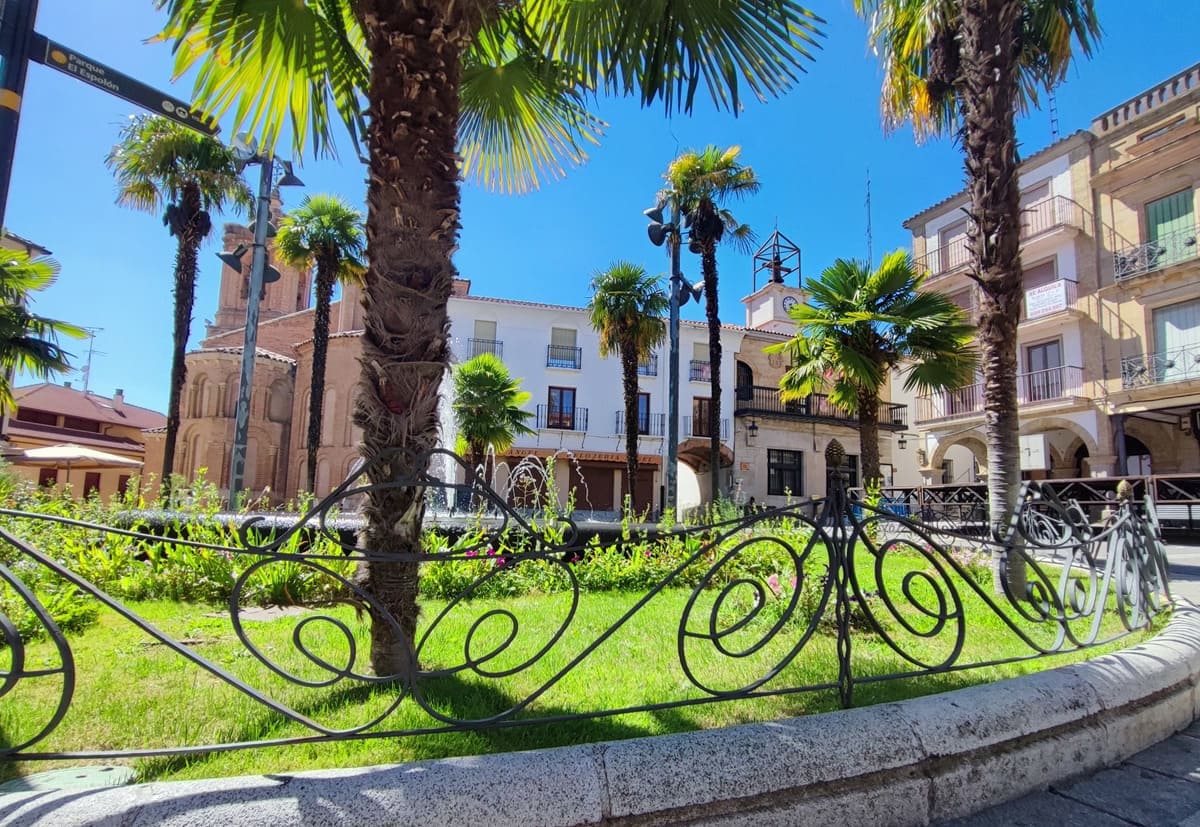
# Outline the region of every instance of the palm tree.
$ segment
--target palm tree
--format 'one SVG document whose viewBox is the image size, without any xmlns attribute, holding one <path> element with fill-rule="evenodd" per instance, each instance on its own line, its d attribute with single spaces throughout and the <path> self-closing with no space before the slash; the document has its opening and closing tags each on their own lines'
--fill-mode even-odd
<svg viewBox="0 0 1200 827">
<path fill-rule="evenodd" d="M 721 347 L 716 246 L 725 237 L 748 253 L 754 235 L 747 225 L 739 223 L 722 202 L 756 193 L 761 186 L 752 168 L 739 163 L 740 147 L 733 146 L 723 150 L 710 145 L 701 152 L 689 150 L 672 162 L 664 176 L 668 185 L 663 194 L 676 203 L 682 213 L 690 218 L 689 249 L 700 254 L 703 278 L 709 339 L 709 364 L 711 388 L 708 425 L 710 439 L 711 501 L 715 507 L 719 496 L 721 390 L 720 381 Z"/>
<path fill-rule="evenodd" d="M 366 247 L 362 214 L 338 196 L 318 195 L 306 196 L 299 206 L 284 217 L 280 224 L 275 242 L 276 252 L 285 263 L 300 267 L 316 266 L 312 364 L 307 441 L 307 489 L 315 493 L 317 457 L 322 426 L 325 375 L 332 295 L 336 283 L 360 283 L 365 266 L 363 259 Z"/>
<path fill-rule="evenodd" d="M 970 202 L 972 269 L 969 275 L 980 285 L 979 338 L 982 355 L 988 461 L 989 517 L 994 535 L 999 537 L 1015 508 L 1020 477 L 1016 334 L 1021 304 L 1020 224 L 1016 113 L 1036 104 L 1039 90 L 1048 90 L 1064 79 L 1076 48 L 1089 56 L 1101 34 L 1092 0 L 855 0 L 857 11 L 871 20 L 870 38 L 884 66 L 882 105 L 885 124 L 893 128 L 910 119 L 918 136 L 956 130 L 963 145 Z M 1009 569 L 1009 585 L 1014 594 L 1025 595 L 1023 565 Z"/>
<path fill-rule="evenodd" d="M 626 467 L 628 506 L 632 510 L 636 501 L 636 483 L 638 460 L 638 439 L 640 420 L 638 413 L 638 366 L 665 337 L 666 329 L 662 317 L 668 310 L 669 301 L 658 276 L 649 276 L 643 267 L 619 260 L 595 275 L 592 282 L 593 296 L 588 305 L 591 323 L 600 335 L 600 355 L 606 357 L 613 353 L 620 354 L 625 413 Z"/>
<path fill-rule="evenodd" d="M 74 325 L 29 312 L 30 293 L 43 290 L 53 284 L 60 271 L 59 262 L 47 257 L 33 258 L 24 250 L 5 250 L 0 253 L 0 413 L 15 409 L 11 381 L 19 371 L 29 372 L 42 379 L 71 370 L 68 360 L 70 355 L 58 344 L 60 335 L 83 339 L 87 331 Z"/>
<path fill-rule="evenodd" d="M 156 0 L 170 15 L 162 36 L 174 43 L 179 74 L 196 71 L 195 99 L 213 115 L 233 114 L 233 129 L 250 128 L 269 151 L 289 124 L 293 148 L 321 152 L 330 144 L 338 118 L 366 145 L 368 243 L 361 390 L 354 417 L 363 430 L 363 453 L 381 459 L 369 467 L 370 481 L 416 480 L 438 440 L 438 390 L 449 360 L 447 307 L 455 272 L 450 256 L 458 243 L 460 174 L 492 186 L 520 191 L 583 160 L 604 124 L 583 105 L 601 92 L 635 96 L 646 106 L 660 101 L 668 113 L 692 110 L 697 91 L 707 90 L 716 106 L 738 112 L 741 88 L 761 99 L 782 94 L 796 81 L 824 22 L 793 0 L 728 0 L 666 5 L 615 0 L 466 0 L 451 3 L 420 0 L 329 0 L 301 3 L 229 3 L 224 0 Z M 405 555 L 401 560 L 360 568 L 360 584 L 373 595 L 371 663 L 378 675 L 411 677 L 424 497 L 420 487 L 378 486 L 369 494 L 363 543 L 376 552 Z"/>
<path fill-rule="evenodd" d="M 119 141 L 106 156 L 105 163 L 113 171 L 118 185 L 117 204 L 156 214 L 162 211 L 164 224 L 177 241 L 174 275 L 174 321 L 171 372 L 161 484 L 168 495 L 180 422 L 180 401 L 186 378 L 185 352 L 192 319 L 199 247 L 212 230 L 211 210 L 222 211 L 228 206 L 249 210 L 254 201 L 251 191 L 242 179 L 232 150 L 213 139 L 161 117 L 137 116 L 122 128 Z"/>
<path fill-rule="evenodd" d="M 458 428 L 459 437 L 465 444 L 469 462 L 473 469 L 484 468 L 485 482 L 491 483 L 490 475 L 484 467 L 487 449 L 491 448 L 499 456 L 511 448 L 518 435 L 533 435 L 537 433 L 524 424 L 533 415 L 522 408 L 531 398 L 530 393 L 520 390 L 521 381 L 512 377 L 503 361 L 492 353 L 482 353 L 459 365 L 453 372 L 454 400 L 452 407 Z"/>
<path fill-rule="evenodd" d="M 906 370 L 905 389 L 926 392 L 959 388 L 972 380 L 978 356 L 972 344 L 974 332 L 961 308 L 943 294 L 921 290 L 927 275 L 916 271 L 911 258 L 904 249 L 887 254 L 874 272 L 867 262 L 838 259 L 817 278 L 806 280 L 809 301 L 788 311 L 797 326 L 796 336 L 767 350 L 788 355 L 791 366 L 780 379 L 781 398 L 788 402 L 828 389 L 830 403 L 858 415 L 863 486 L 871 486 L 880 480 L 879 431 L 880 392 L 894 369 Z"/>
</svg>

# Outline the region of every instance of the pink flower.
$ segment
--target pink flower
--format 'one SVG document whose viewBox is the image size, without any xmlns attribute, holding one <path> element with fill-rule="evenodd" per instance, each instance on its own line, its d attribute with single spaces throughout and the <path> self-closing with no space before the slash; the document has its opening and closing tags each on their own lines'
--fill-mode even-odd
<svg viewBox="0 0 1200 827">
<path fill-rule="evenodd" d="M 793 576 L 790 580 L 791 587 L 793 591 L 797 588 L 798 577 Z"/>
<path fill-rule="evenodd" d="M 476 557 L 478 553 L 474 550 L 470 550 L 470 551 L 465 552 L 465 556 L 468 557 Z"/>
<path fill-rule="evenodd" d="M 781 591 L 778 574 L 771 574 L 767 579 L 767 584 L 776 596 L 780 595 Z"/>
</svg>

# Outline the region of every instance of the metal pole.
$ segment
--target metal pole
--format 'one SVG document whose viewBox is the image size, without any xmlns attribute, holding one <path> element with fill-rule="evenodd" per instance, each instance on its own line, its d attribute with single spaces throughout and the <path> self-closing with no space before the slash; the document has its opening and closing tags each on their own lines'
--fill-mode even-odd
<svg viewBox="0 0 1200 827">
<path fill-rule="evenodd" d="M 38 0 L 0 0 L 0 101 L 0 228 L 4 227 L 5 211 L 9 189 L 18 128 L 19 114 L 24 88 L 30 48 L 33 39 Z"/>
<path fill-rule="evenodd" d="M 680 211 L 677 203 L 672 203 L 671 226 L 667 242 L 670 247 L 671 273 L 670 280 L 669 314 L 668 417 L 667 453 L 666 462 L 666 498 L 663 511 L 670 514 L 673 522 L 678 519 L 676 507 L 679 429 L 678 422 L 679 392 L 679 335 L 682 276 L 680 268 L 680 250 L 681 238 Z"/>
<path fill-rule="evenodd" d="M 235 424 L 235 434 L 232 452 L 228 502 L 231 509 L 237 508 L 237 500 L 243 485 L 248 436 L 248 430 L 260 303 L 263 290 L 266 261 L 266 246 L 269 218 L 270 198 L 273 176 L 273 156 L 259 157 L 261 170 L 255 224 L 241 370 Z"/>
</svg>

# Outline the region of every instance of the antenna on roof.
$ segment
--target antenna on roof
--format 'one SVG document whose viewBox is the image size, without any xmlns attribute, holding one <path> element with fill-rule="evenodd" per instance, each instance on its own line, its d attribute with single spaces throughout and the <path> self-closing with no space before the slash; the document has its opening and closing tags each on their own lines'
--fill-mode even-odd
<svg viewBox="0 0 1200 827">
<path fill-rule="evenodd" d="M 94 356 L 102 356 L 108 354 L 95 350 L 95 342 L 96 334 L 103 331 L 103 328 L 84 328 L 89 339 L 89 346 L 86 365 L 80 370 L 83 380 L 83 390 L 85 394 L 89 393 L 90 374 Z"/>
<path fill-rule="evenodd" d="M 1059 139 L 1060 131 L 1055 91 L 1051 89 L 1048 96 L 1048 106 L 1050 121 L 1051 139 L 1054 143 Z"/>
<path fill-rule="evenodd" d="M 866 181 L 866 198 L 865 202 L 866 212 L 866 230 L 867 256 L 868 270 L 873 266 L 872 232 L 871 213 L 871 204 L 870 175 L 868 166 Z"/>
</svg>

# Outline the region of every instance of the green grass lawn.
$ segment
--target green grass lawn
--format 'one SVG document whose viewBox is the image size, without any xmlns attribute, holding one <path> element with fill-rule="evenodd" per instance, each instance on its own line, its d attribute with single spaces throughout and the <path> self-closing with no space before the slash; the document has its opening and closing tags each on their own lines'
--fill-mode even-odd
<svg viewBox="0 0 1200 827">
<path fill-rule="evenodd" d="M 436 715 L 481 722 L 537 695 L 520 717 L 553 717 L 711 697 L 693 684 L 681 663 L 677 632 L 691 591 L 675 588 L 658 594 L 563 677 L 555 678 L 643 596 L 619 592 L 585 593 L 567 630 L 546 654 L 521 670 L 556 635 L 571 605 L 568 593 L 458 603 L 434 630 L 421 651 L 422 666 L 449 672 L 421 682 L 417 691 Z M 131 749 L 300 737 L 312 732 L 235 690 L 107 611 L 96 626 L 70 638 L 79 676 L 75 699 L 64 721 L 37 748 L 48 752 Z M 836 689 L 818 690 L 542 724 L 241 750 L 180 758 L 133 758 L 141 779 L 189 778 L 355 766 L 527 749 L 683 731 L 827 711 L 838 707 Z M 155 601 L 129 604 L 139 615 L 271 698 L 332 728 L 350 729 L 386 715 L 374 731 L 433 729 L 444 725 L 409 697 L 396 704 L 397 688 L 347 680 L 322 688 L 300 687 L 270 672 L 237 641 L 227 614 L 214 607 Z M 912 573 L 933 570 L 928 561 L 916 554 L 894 554 L 881 571 L 885 590 L 899 599 L 906 582 L 912 599 L 901 601 L 895 616 L 886 609 L 873 571 L 860 563 L 859 575 L 870 609 L 909 656 L 928 664 L 941 664 L 956 647 L 960 616 L 965 619 L 959 666 L 1027 656 L 1034 652 L 956 575 L 949 579 L 962 598 L 962 612 L 941 627 L 928 610 L 938 602 L 933 585 Z M 682 652 L 694 678 L 716 693 L 751 685 L 785 660 L 788 665 L 763 687 L 764 691 L 837 682 L 833 629 L 821 625 L 789 662 L 807 624 L 792 623 L 744 658 L 722 655 L 709 639 L 685 637 Z M 332 623 L 312 622 L 296 631 L 302 619 L 323 612 L 343 621 L 359 651 L 358 669 L 366 670 L 367 628 L 350 607 L 339 607 L 244 624 L 252 641 L 276 664 L 314 682 L 329 675 L 295 649 L 294 632 L 314 656 L 345 665 L 349 641 Z M 1132 644 L 1152 633 L 1142 632 L 1104 646 L 1054 657 L 855 686 L 855 704 L 866 705 L 952 689 L 1052 667 Z M 35 730 L 58 699 L 59 678 L 26 679 L 0 701 L 0 734 L 10 745 Z M 750 586 L 735 586 L 716 615 L 723 649 L 741 653 L 761 641 L 775 619 L 769 610 L 739 629 L 734 625 L 754 603 Z M 853 636 L 853 671 L 862 679 L 915 669 L 860 621 Z M 687 630 L 704 634 L 719 590 L 705 590 L 690 615 Z M 0 779 L 62 765 L 78 765 L 79 759 L 54 762 L 0 763 Z M 51 645 L 41 641 L 27 648 L 30 667 L 58 665 Z M 484 677 L 462 667 L 468 655 L 491 672 L 515 671 L 505 677 Z M 1022 621 L 1033 640 L 1049 646 L 1055 634 Z M 446 603 L 425 602 L 423 632 Z M 1121 631 L 1114 613 L 1101 629 L 1101 639 Z M 518 624 L 510 647 L 502 647 L 514 630 L 501 610 L 512 613 Z M 10 653 L 0 649 L 0 670 L 9 668 Z"/>
</svg>

